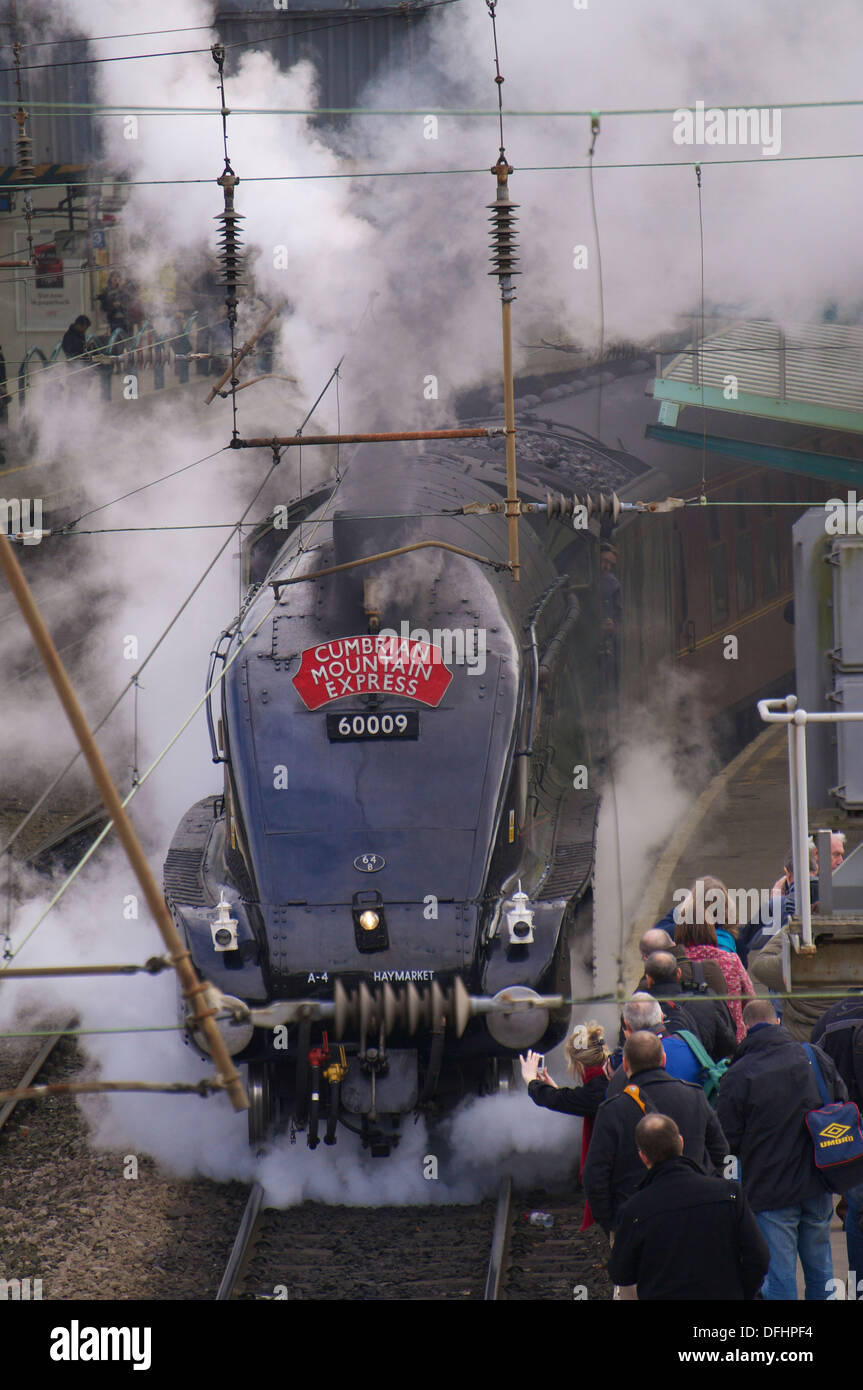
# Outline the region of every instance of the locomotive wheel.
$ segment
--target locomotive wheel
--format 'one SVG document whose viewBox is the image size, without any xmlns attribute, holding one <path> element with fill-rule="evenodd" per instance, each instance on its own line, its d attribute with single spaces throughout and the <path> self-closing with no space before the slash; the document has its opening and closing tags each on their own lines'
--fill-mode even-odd
<svg viewBox="0 0 863 1390">
<path fill-rule="evenodd" d="M 269 1137 L 272 1123 L 269 1067 L 267 1063 L 254 1062 L 247 1065 L 247 1091 L 250 1103 L 248 1114 L 248 1137 L 250 1146 L 264 1145 Z"/>
</svg>

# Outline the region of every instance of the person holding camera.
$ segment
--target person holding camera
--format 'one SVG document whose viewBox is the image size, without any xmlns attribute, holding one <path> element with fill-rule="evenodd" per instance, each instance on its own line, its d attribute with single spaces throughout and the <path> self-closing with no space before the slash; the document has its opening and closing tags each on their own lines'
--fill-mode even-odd
<svg viewBox="0 0 863 1390">
<path fill-rule="evenodd" d="M 549 1074 L 540 1055 L 531 1051 L 520 1057 L 521 1071 L 531 1099 L 538 1105 L 583 1119 L 579 1179 L 588 1153 L 593 1126 L 593 1119 L 605 1097 L 606 1088 L 610 1075 L 609 1050 L 605 1044 L 604 1030 L 600 1024 L 593 1020 L 576 1026 L 564 1044 L 569 1073 L 578 1084 L 573 1087 L 559 1087 Z M 586 1201 L 581 1231 L 594 1224 Z"/>
</svg>

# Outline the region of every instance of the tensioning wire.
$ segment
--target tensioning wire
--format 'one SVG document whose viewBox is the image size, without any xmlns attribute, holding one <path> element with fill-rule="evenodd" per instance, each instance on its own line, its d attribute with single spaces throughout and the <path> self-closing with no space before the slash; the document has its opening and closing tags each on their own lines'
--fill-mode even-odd
<svg viewBox="0 0 863 1390">
<path fill-rule="evenodd" d="M 110 501 L 88 510 L 62 528 L 64 533 L 73 531 L 80 521 L 133 496 L 137 495 L 153 486 L 182 474 L 230 450 L 230 446 L 224 445 L 217 450 L 190 463 L 146 483 Z"/>
<path fill-rule="evenodd" d="M 77 536 L 122 533 L 202 530 L 215 529 L 235 529 L 239 523 L 234 522 L 226 523 L 206 523 L 178 525 L 157 525 L 133 527 L 110 527 L 88 530 L 60 531 L 55 534 L 57 538 L 68 539 Z M 353 514 L 343 520 L 350 521 L 418 519 L 439 519 L 462 514 L 455 510 L 442 511 L 378 514 Z M 259 524 L 263 524 L 270 518 L 265 516 Z M 336 446 L 316 446 L 320 447 L 338 447 Z M 300 496 L 297 501 L 304 500 Z"/>
<path fill-rule="evenodd" d="M 238 645 L 231 657 L 226 660 L 222 669 L 175 733 L 122 801 L 124 809 L 158 766 L 217 688 L 241 653 L 280 604 L 280 598 L 275 598 L 256 625 Z M 113 822 L 109 821 L 70 873 L 7 960 L 15 959 L 31 937 L 66 891 L 113 827 Z M 339 482 L 334 489 L 324 508 L 324 513 L 314 524 L 312 535 L 326 519 L 326 513 L 335 500 L 340 486 Z M 294 561 L 294 571 L 302 558 L 302 553 L 298 553 Z M 0 978 L 3 972 L 0 968 Z"/>
<path fill-rule="evenodd" d="M 446 108 L 442 107 L 404 108 L 332 107 L 321 106 L 313 108 L 231 107 L 231 114 L 315 117 L 323 115 L 406 117 L 477 117 L 499 119 L 498 108 Z M 217 115 L 213 108 L 200 106 L 126 106 L 89 102 L 57 102 L 33 100 L 26 103 L 31 110 L 85 110 L 111 114 Z M 692 108 L 679 106 L 674 108 L 623 108 L 598 111 L 594 109 L 507 109 L 507 117 L 532 118 L 564 118 L 575 119 L 594 116 L 613 117 L 675 115 L 679 112 L 692 113 Z M 863 98 L 800 102 L 775 102 L 749 108 L 761 110 L 829 109 L 863 106 Z M 720 111 L 739 110 L 739 106 L 715 104 L 708 109 Z M 17 100 L 0 99 L 0 107 L 17 108 Z M 211 52 L 209 47 L 195 52 Z"/>
<path fill-rule="evenodd" d="M 358 171 L 318 174 L 298 174 L 261 176 L 243 175 L 243 183 L 320 181 L 350 179 L 429 177 L 435 176 L 488 175 L 488 167 L 466 167 L 468 168 Z M 122 187 L 211 185 L 215 180 L 208 178 L 176 178 L 172 179 L 114 179 L 45 181 L 33 186 L 39 188 L 102 188 L 107 182 Z M 745 165 L 750 164 L 763 166 L 791 163 L 863 159 L 863 152 L 804 155 L 778 155 L 767 160 L 756 156 L 724 159 L 700 159 L 701 166 Z M 595 163 L 593 168 L 622 170 L 667 168 L 676 169 L 690 169 L 692 163 L 684 158 L 679 160 Z M 588 163 L 537 166 L 519 166 L 519 173 L 572 172 L 589 169 Z M 21 186 L 11 182 L 0 182 L 0 191 L 7 189 L 15 190 Z"/>
<path fill-rule="evenodd" d="M 597 258 L 597 274 L 599 305 L 599 363 L 601 367 L 604 356 L 605 328 L 604 292 L 602 269 L 601 246 L 595 198 L 594 173 L 594 162 L 593 158 L 597 139 L 600 132 L 600 118 L 594 113 L 591 117 L 591 144 L 588 152 L 590 201 Z M 600 369 L 600 377 L 597 387 L 597 418 L 596 437 L 601 440 L 602 382 Z"/>
<path fill-rule="evenodd" d="M 705 335 L 705 288 L 704 265 L 704 239 L 702 193 L 702 172 L 701 165 L 697 163 L 694 167 L 697 184 L 697 193 L 700 255 L 700 320 L 699 347 L 703 343 Z M 707 454 L 707 415 L 705 403 L 705 377 L 703 360 L 698 357 L 698 371 L 700 384 L 702 425 L 702 456 L 701 495 L 705 496 L 706 486 Z"/>
<path fill-rule="evenodd" d="M 123 533 L 189 531 L 219 529 L 235 530 L 240 523 L 235 521 L 224 523 L 190 523 L 182 525 L 162 525 L 94 528 L 87 530 L 75 529 L 58 531 L 51 539 L 66 539 L 82 536 Z M 763 499 L 719 500 L 688 498 L 684 500 L 684 507 L 707 506 L 730 507 L 826 507 L 825 499 L 804 500 L 796 501 Z M 349 521 L 420 519 L 439 519 L 462 515 L 458 509 L 440 511 L 376 514 L 353 514 L 344 520 Z M 270 518 L 266 517 L 256 524 L 263 524 Z"/>
<path fill-rule="evenodd" d="M 121 1028 L 79 1029 L 61 1029 L 57 1028 L 24 1032 L 0 1032 L 0 1038 L 32 1038 L 62 1036 L 80 1036 L 104 1034 L 138 1033 L 164 1031 L 185 1031 L 186 1027 L 183 1023 L 172 1025 L 132 1026 Z"/>
<path fill-rule="evenodd" d="M 150 1025 L 109 1028 L 50 1029 L 27 1031 L 0 1031 L 0 1038 L 33 1038 L 59 1036 L 111 1035 L 166 1031 L 187 1031 L 185 1024 L 168 1025 Z M 793 1001 L 804 999 L 831 999 L 840 1000 L 858 997 L 861 989 L 853 986 L 846 989 L 822 989 L 782 991 L 771 990 L 770 997 Z M 599 1004 L 610 1004 L 621 1008 L 630 1001 L 631 995 L 606 993 L 575 997 L 562 997 L 562 1003 L 570 1007 Z M 767 996 L 737 995 L 713 996 L 715 998 L 752 1002 L 754 998 L 767 1001 Z M 678 1004 L 681 996 L 668 997 L 652 995 L 657 1003 L 672 1002 Z M 701 996 L 693 994 L 684 996 L 696 1002 Z"/>
</svg>

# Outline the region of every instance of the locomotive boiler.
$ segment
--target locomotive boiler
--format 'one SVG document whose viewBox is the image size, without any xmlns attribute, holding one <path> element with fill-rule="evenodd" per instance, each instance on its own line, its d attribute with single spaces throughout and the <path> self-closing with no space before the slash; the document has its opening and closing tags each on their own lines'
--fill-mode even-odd
<svg viewBox="0 0 863 1390">
<path fill-rule="evenodd" d="M 248 548 L 250 587 L 238 618 L 215 646 L 209 684 L 217 673 L 220 709 L 210 716 L 214 760 L 224 764 L 224 793 L 193 805 L 175 833 L 165 867 L 165 894 L 199 971 L 220 993 L 220 1028 L 235 1059 L 247 1067 L 250 1142 L 287 1128 L 305 1131 L 310 1145 L 335 1142 L 340 1125 L 356 1130 L 375 1155 L 390 1152 L 406 1115 L 445 1112 L 462 1098 L 504 1085 L 518 1053 L 531 1046 L 546 1051 L 562 1039 L 569 1019 L 569 925 L 591 878 L 601 747 L 597 714 L 613 696 L 615 621 L 599 557 L 602 501 L 586 528 L 560 523 L 541 467 L 520 479 L 521 497 L 537 507 L 520 521 L 521 580 L 515 584 L 508 568 L 502 468 L 407 450 L 376 452 L 366 445 L 346 473 L 288 512 L 288 527 L 263 526 Z"/>
</svg>

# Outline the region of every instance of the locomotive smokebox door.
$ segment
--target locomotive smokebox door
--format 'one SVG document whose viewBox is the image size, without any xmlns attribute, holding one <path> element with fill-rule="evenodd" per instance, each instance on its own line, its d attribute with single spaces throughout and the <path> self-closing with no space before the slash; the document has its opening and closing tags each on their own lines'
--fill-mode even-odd
<svg viewBox="0 0 863 1390">
<path fill-rule="evenodd" d="M 418 1076 L 418 1059 L 416 1050 L 388 1050 L 386 1054 L 386 1073 L 378 1071 L 374 1076 L 374 1090 L 372 1071 L 365 1069 L 361 1060 L 355 1057 L 350 1059 L 347 1075 L 341 1085 L 341 1101 L 344 1109 L 353 1114 L 366 1115 L 373 1110 L 380 1114 L 396 1114 L 410 1112 L 415 1108 L 419 1093 Z"/>
</svg>

